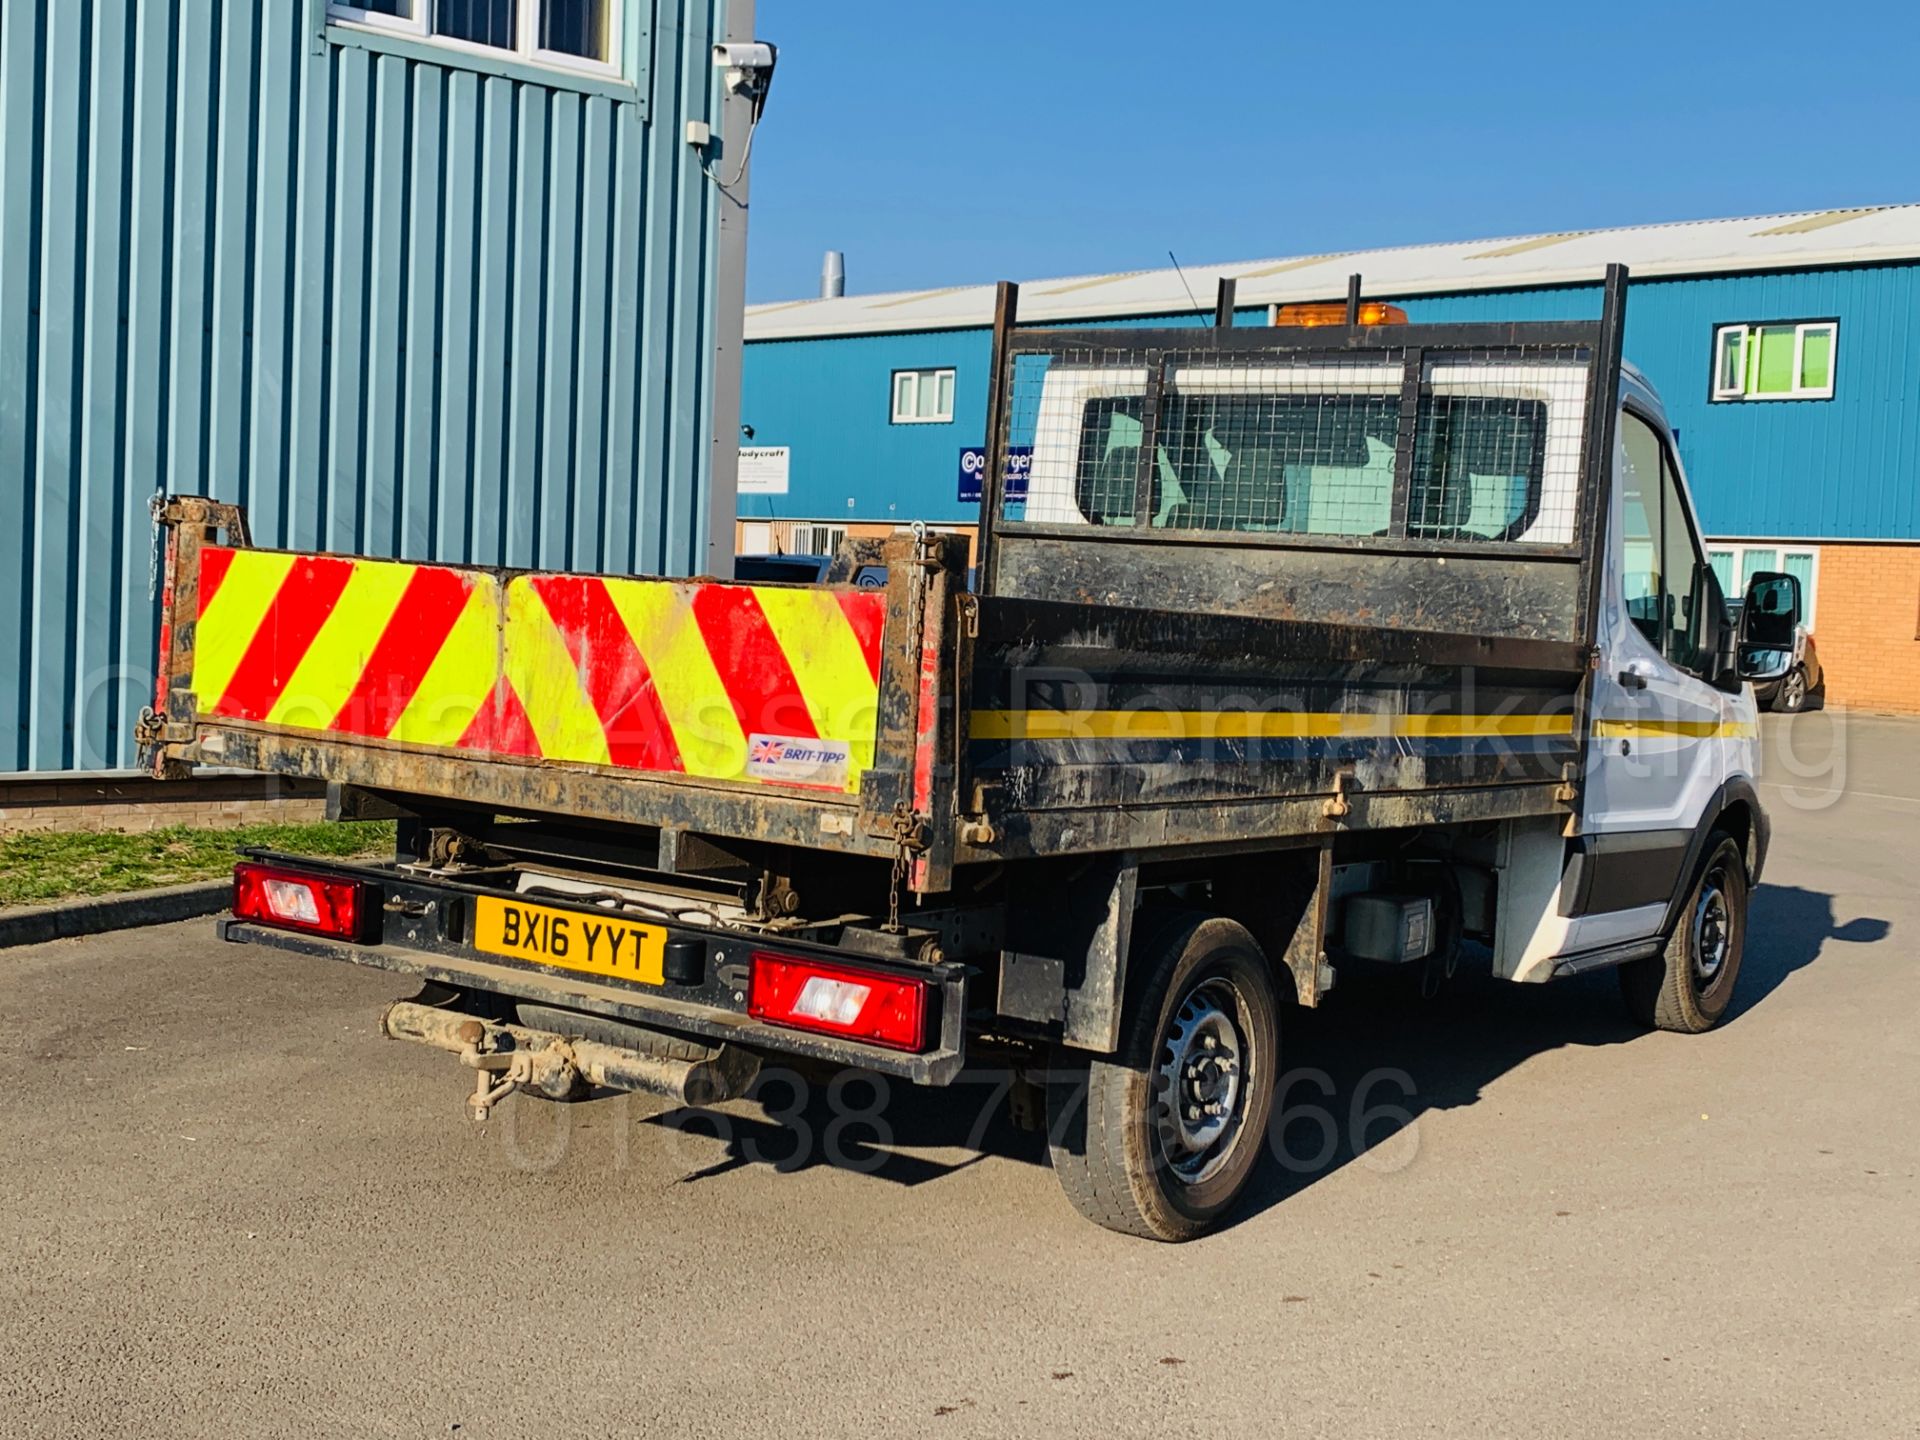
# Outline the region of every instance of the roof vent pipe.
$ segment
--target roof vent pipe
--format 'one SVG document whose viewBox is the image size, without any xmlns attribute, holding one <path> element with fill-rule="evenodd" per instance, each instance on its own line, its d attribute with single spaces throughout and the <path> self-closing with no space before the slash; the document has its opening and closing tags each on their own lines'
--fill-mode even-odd
<svg viewBox="0 0 1920 1440">
<path fill-rule="evenodd" d="M 841 298 L 845 293 L 845 266 L 843 253 L 837 250 L 828 250 L 825 255 L 821 277 L 820 298 Z"/>
</svg>

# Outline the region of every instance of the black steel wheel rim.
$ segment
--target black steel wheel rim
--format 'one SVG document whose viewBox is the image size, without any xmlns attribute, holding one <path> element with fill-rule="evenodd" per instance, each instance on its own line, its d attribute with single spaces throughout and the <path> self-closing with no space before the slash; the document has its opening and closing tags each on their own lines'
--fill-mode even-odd
<svg viewBox="0 0 1920 1440">
<path fill-rule="evenodd" d="M 1254 1076 L 1264 1068 L 1264 1057 L 1255 1054 L 1249 1006 L 1238 984 L 1228 975 L 1214 974 L 1195 981 L 1170 1012 L 1162 1029 L 1153 1074 L 1153 1118 L 1159 1149 L 1168 1169 L 1183 1186 L 1199 1185 L 1216 1176 L 1228 1163 L 1246 1140 L 1246 1119 Z"/>
</svg>

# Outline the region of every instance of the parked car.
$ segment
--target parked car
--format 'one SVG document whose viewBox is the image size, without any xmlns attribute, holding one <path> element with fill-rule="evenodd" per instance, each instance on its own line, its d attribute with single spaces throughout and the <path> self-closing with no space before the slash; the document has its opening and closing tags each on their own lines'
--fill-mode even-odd
<svg viewBox="0 0 1920 1440">
<path fill-rule="evenodd" d="M 738 555 L 734 561 L 734 579 L 748 583 L 778 583 L 817 584 L 825 582 L 832 557 L 824 555 Z"/>
<path fill-rule="evenodd" d="M 834 557 L 822 555 L 742 555 L 735 558 L 734 580 L 745 583 L 779 583 L 828 584 Z M 890 572 L 885 564 L 860 564 L 854 567 L 849 583 L 860 589 L 885 589 Z M 967 589 L 971 593 L 975 588 L 977 573 L 973 567 L 967 570 Z"/>
<path fill-rule="evenodd" d="M 1824 677 L 1813 636 L 1804 624 L 1794 624 L 1789 645 L 1777 643 L 1785 636 L 1769 637 L 1772 643 L 1751 643 L 1741 646 L 1740 673 L 1753 684 L 1757 704 L 1761 709 L 1790 713 L 1825 707 Z M 1797 612 L 1799 605 L 1798 582 L 1786 575 L 1755 576 L 1764 592 L 1783 606 L 1790 602 Z M 1743 621 L 1744 599 L 1729 605 L 1731 622 L 1737 630 Z M 1792 595 L 1782 586 L 1764 584 L 1769 581 L 1792 581 Z"/>
<path fill-rule="evenodd" d="M 834 557 L 826 555 L 741 555 L 734 559 L 734 580 L 745 583 L 825 584 L 828 580 Z M 884 565 L 864 564 L 857 567 L 850 583 L 861 589 L 885 589 L 889 570 Z"/>
</svg>

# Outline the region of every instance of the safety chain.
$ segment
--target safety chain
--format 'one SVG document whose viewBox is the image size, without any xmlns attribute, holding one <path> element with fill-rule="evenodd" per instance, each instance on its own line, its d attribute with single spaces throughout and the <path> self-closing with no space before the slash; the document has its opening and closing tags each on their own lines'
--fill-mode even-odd
<svg viewBox="0 0 1920 1440">
<path fill-rule="evenodd" d="M 919 818 L 904 801 L 896 803 L 891 820 L 891 828 L 895 843 L 888 900 L 889 908 L 888 930 L 897 933 L 900 928 L 899 916 L 901 891 L 911 864 L 912 853 L 925 845 L 925 826 Z"/>
<path fill-rule="evenodd" d="M 897 846 L 892 864 L 888 896 L 888 918 L 886 927 L 887 933 L 899 933 L 901 929 L 900 918 L 901 891 L 908 867 L 908 852 L 903 840 Z"/>
</svg>

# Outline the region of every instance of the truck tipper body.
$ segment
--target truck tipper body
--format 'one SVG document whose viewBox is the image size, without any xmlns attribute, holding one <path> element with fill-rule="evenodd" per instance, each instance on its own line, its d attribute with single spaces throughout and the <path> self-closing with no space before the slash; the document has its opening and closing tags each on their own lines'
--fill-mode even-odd
<svg viewBox="0 0 1920 1440">
<path fill-rule="evenodd" d="M 1616 269 L 1598 323 L 1144 330 L 1021 330 L 1011 286 L 1001 296 L 977 571 L 961 538 L 918 529 L 848 550 L 818 586 L 520 572 L 254 549 L 238 509 L 188 497 L 168 505 L 162 679 L 142 735 L 159 774 L 212 764 L 329 781 L 334 815 L 396 819 L 397 854 L 376 864 L 253 854 L 239 868 L 225 939 L 418 975 L 428 989 L 386 1012 L 386 1033 L 452 1050 L 472 1069 L 478 1117 L 515 1091 L 562 1100 L 605 1085 L 702 1103 L 741 1095 L 767 1058 L 848 1066 L 937 1087 L 983 1056 L 1012 1066 L 1043 1105 L 1056 1170 L 1083 1214 L 1129 1234 L 1186 1239 L 1229 1209 L 1264 1146 L 1286 1009 L 1320 1005 L 1347 966 L 1404 966 L 1440 978 L 1471 954 L 1515 982 L 1616 967 L 1631 1010 L 1648 1025 L 1701 1031 L 1726 1013 L 1768 833 L 1753 781 L 1754 706 L 1657 397 L 1620 359 L 1626 276 Z M 1798 621 L 1793 577 L 1758 577 L 1742 618 L 1751 646 Z"/>
</svg>

